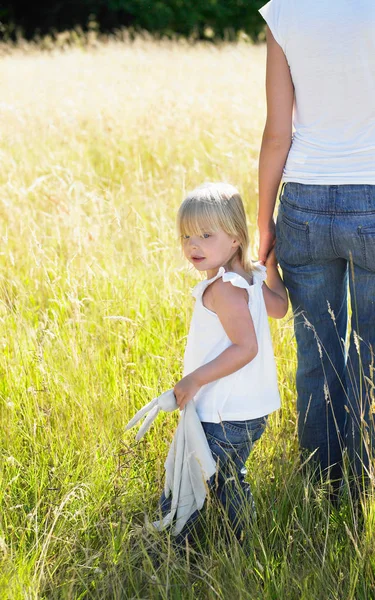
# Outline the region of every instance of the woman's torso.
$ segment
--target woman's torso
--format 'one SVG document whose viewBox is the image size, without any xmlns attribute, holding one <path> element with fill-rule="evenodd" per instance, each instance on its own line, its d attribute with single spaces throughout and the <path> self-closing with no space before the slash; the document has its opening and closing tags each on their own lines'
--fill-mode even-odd
<svg viewBox="0 0 375 600">
<path fill-rule="evenodd" d="M 286 56 L 295 88 L 294 133 L 292 145 L 284 170 L 283 181 L 311 184 L 375 184 L 375 0 L 273 0 L 261 11 Z"/>
</svg>

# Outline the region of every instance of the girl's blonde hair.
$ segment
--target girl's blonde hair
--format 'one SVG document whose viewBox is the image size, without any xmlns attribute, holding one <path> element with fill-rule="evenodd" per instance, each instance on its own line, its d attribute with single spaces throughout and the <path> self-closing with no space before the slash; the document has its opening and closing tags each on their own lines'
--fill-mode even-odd
<svg viewBox="0 0 375 600">
<path fill-rule="evenodd" d="M 249 273 L 254 269 L 249 255 L 249 238 L 245 212 L 240 194 L 235 187 L 227 183 L 212 183 L 208 182 L 201 185 L 189 193 L 180 207 L 177 217 L 177 224 L 178 232 L 182 240 L 184 235 L 200 235 L 221 230 L 239 240 L 239 246 L 234 256 L 237 254 L 243 268 Z"/>
</svg>

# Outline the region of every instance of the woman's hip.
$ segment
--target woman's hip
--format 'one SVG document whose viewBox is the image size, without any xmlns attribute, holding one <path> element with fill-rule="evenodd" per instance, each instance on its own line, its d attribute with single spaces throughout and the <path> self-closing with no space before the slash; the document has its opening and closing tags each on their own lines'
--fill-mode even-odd
<svg viewBox="0 0 375 600">
<path fill-rule="evenodd" d="M 339 215 L 362 214 L 375 214 L 375 185 L 367 184 L 323 185 L 314 185 L 289 182 L 283 184 L 282 190 L 280 196 L 281 203 L 301 211 L 314 213 L 331 215 L 335 214 Z"/>
<path fill-rule="evenodd" d="M 322 264 L 341 259 L 352 262 L 360 268 L 375 273 L 375 186 L 367 185 L 321 186 L 288 183 L 283 186 L 278 213 L 276 231 L 276 253 L 281 266 L 287 265 L 297 267 L 313 264 Z"/>
</svg>

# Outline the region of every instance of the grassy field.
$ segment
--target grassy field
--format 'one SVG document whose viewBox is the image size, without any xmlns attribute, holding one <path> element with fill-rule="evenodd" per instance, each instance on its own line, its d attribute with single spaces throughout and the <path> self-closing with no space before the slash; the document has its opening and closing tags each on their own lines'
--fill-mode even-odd
<svg viewBox="0 0 375 600">
<path fill-rule="evenodd" d="M 124 433 L 125 424 L 139 407 L 174 384 L 181 374 L 183 350 L 192 304 L 190 289 L 199 277 L 183 262 L 174 226 L 175 212 L 187 190 L 206 180 L 226 180 L 238 186 L 244 197 L 252 234 L 253 256 L 256 252 L 257 159 L 265 113 L 264 83 L 265 49 L 244 44 L 216 47 L 173 42 L 159 43 L 140 39 L 133 43 L 109 42 L 88 50 L 76 48 L 62 52 L 14 51 L 0 59 L 0 233 L 1 237 L 0 280 L 0 411 L 1 424 L 0 599 L 139 599 L 364 600 L 375 598 L 375 505 L 369 498 L 358 508 L 346 494 L 338 510 L 329 505 L 326 487 L 300 471 L 294 400 L 295 348 L 290 317 L 272 325 L 283 405 L 249 459 L 249 477 L 258 508 L 258 521 L 249 528 L 246 552 L 231 538 L 229 543 L 215 511 L 208 507 L 207 526 L 200 548 L 182 557 L 176 554 L 167 536 L 159 540 L 142 529 L 146 516 L 153 519 L 163 480 L 163 464 L 176 422 L 176 415 L 162 415 L 141 444 L 135 444 L 133 432 Z"/>
</svg>

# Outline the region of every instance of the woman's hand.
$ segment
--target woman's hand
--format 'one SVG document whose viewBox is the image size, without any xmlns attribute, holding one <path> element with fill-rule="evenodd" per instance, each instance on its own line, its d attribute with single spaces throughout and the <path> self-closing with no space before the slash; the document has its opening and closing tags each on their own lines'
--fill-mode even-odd
<svg viewBox="0 0 375 600">
<path fill-rule="evenodd" d="M 176 399 L 177 404 L 180 410 L 183 410 L 188 402 L 193 399 L 201 387 L 193 373 L 191 373 L 180 380 L 174 387 L 174 392 Z"/>
<path fill-rule="evenodd" d="M 269 254 L 274 247 L 276 239 L 275 230 L 275 225 L 274 221 L 271 221 L 267 228 L 259 228 L 260 241 L 259 246 L 259 254 L 258 259 L 262 264 L 266 264 L 267 259 Z"/>
</svg>

